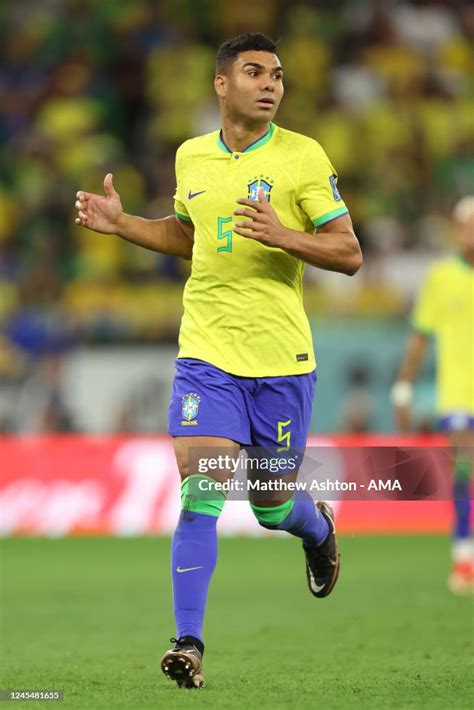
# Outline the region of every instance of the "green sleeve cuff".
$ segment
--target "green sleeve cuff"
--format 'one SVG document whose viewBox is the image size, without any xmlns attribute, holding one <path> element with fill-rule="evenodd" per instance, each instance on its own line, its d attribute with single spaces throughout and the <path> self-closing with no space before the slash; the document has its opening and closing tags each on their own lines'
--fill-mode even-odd
<svg viewBox="0 0 474 710">
<path fill-rule="evenodd" d="M 192 219 L 188 216 L 175 210 L 175 214 L 180 220 L 192 223 Z"/>
<path fill-rule="evenodd" d="M 311 220 L 315 227 L 319 227 L 337 218 L 346 214 L 349 212 L 346 206 L 344 205 L 324 214 L 317 218 L 312 218 Z"/>
</svg>

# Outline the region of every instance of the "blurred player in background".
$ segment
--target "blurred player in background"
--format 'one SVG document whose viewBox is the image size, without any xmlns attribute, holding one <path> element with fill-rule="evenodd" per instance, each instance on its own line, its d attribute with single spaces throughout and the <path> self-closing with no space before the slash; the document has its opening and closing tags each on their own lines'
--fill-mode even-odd
<svg viewBox="0 0 474 710">
<path fill-rule="evenodd" d="M 441 429 L 447 433 L 456 452 L 454 492 L 455 514 L 452 569 L 448 581 L 451 591 L 459 593 L 474 590 L 474 549 L 470 535 L 470 479 L 473 467 L 474 435 L 474 196 L 466 196 L 458 202 L 453 212 L 458 244 L 458 254 L 435 264 L 429 271 L 420 292 L 412 319 L 413 331 L 409 338 L 397 381 L 392 390 L 392 400 L 397 425 L 403 431 L 409 430 L 411 422 L 410 409 L 413 396 L 413 384 L 425 356 L 431 334 L 435 337 L 437 352 L 437 397 Z"/>
<path fill-rule="evenodd" d="M 200 687 L 202 683 L 202 629 L 208 588 L 217 558 L 217 521 L 226 496 L 200 494 L 200 483 L 207 485 L 208 477 L 189 467 L 189 447 L 218 448 L 235 457 L 243 446 L 271 447 L 279 452 L 305 448 L 310 421 L 316 374 L 311 332 L 302 304 L 302 276 L 305 262 L 324 269 L 352 275 L 361 267 L 361 253 L 347 209 L 337 189 L 337 174 L 323 150 L 314 140 L 276 126 L 273 121 L 283 95 L 283 72 L 273 41 L 259 33 L 240 36 L 223 44 L 218 51 L 214 85 L 221 109 L 221 130 L 186 141 L 176 152 L 175 216 L 153 221 L 124 214 L 109 173 L 104 180 L 105 197 L 79 191 L 76 204 L 79 214 L 76 223 L 99 232 L 115 234 L 143 247 L 192 260 L 192 272 L 184 291 L 184 312 L 180 333 L 180 346 L 168 421 L 182 482 L 182 511 L 172 543 L 172 570 L 177 639 L 162 660 L 162 670 L 182 687 Z M 257 520 L 266 528 L 286 531 L 302 539 L 309 587 L 313 596 L 326 597 L 332 590 L 338 577 L 339 561 L 332 509 L 325 503 L 314 504 L 309 493 L 295 499 L 290 492 L 281 492 L 276 500 L 250 501 Z M 213 479 L 226 481 L 230 472 L 213 472 Z"/>
</svg>

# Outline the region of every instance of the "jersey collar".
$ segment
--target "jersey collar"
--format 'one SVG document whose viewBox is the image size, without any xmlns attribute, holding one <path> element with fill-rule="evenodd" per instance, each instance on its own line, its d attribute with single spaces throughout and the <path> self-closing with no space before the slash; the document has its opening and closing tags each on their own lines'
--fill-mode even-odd
<svg viewBox="0 0 474 710">
<path fill-rule="evenodd" d="M 258 139 L 247 146 L 244 150 L 240 151 L 233 151 L 243 153 L 252 151 L 260 148 L 271 140 L 275 130 L 275 124 L 272 122 L 270 122 L 268 131 L 262 136 Z M 221 129 L 218 134 L 217 143 L 220 150 L 228 154 L 232 154 L 233 152 L 227 146 L 223 140 L 222 135 Z"/>
</svg>

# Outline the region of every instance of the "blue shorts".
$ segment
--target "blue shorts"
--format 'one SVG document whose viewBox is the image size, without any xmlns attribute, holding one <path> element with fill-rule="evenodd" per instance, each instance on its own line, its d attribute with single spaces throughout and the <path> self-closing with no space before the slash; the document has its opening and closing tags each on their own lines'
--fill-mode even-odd
<svg viewBox="0 0 474 710">
<path fill-rule="evenodd" d="M 474 431 L 474 416 L 466 413 L 467 412 L 454 412 L 444 416 L 440 419 L 439 426 L 440 430 L 447 433 L 459 431 Z"/>
<path fill-rule="evenodd" d="M 176 360 L 176 374 L 173 382 L 168 431 L 171 436 L 202 436 L 221 437 L 233 440 L 244 446 L 269 447 L 285 450 L 290 448 L 304 449 L 310 424 L 316 377 L 316 371 L 307 374 L 264 378 L 249 378 L 232 375 L 204 361 L 184 358 Z"/>
</svg>

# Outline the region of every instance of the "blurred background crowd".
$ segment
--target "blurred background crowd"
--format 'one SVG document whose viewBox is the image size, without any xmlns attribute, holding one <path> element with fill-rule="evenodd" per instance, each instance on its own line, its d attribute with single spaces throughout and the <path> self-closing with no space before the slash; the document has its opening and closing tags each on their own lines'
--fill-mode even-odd
<svg viewBox="0 0 474 710">
<path fill-rule="evenodd" d="M 286 94 L 276 122 L 319 140 L 338 171 L 340 191 L 349 207 L 365 256 L 364 267 L 354 280 L 309 268 L 306 274 L 306 307 L 315 329 L 317 350 L 325 347 L 333 367 L 333 411 L 316 422 L 321 430 L 389 427 L 387 402 L 379 418 L 376 401 L 390 381 L 414 295 L 428 264 L 454 247 L 450 212 L 458 198 L 474 190 L 473 60 L 474 4 L 463 0 L 368 0 L 314 1 L 264 0 L 249 4 L 225 0 L 3 0 L 0 11 L 0 431 L 51 431 L 88 430 L 88 421 L 68 405 L 62 370 L 68 357 L 89 345 L 125 348 L 133 344 L 175 343 L 181 314 L 181 294 L 190 264 L 140 249 L 113 237 L 97 235 L 74 225 L 76 190 L 101 191 L 104 174 L 111 171 L 126 211 L 154 218 L 173 213 L 174 151 L 186 138 L 216 129 L 220 120 L 212 85 L 216 47 L 224 40 L 245 31 L 262 31 L 282 40 L 280 55 L 285 71 Z M 140 417 L 135 411 L 148 407 L 150 387 L 142 382 L 143 398 L 134 389 L 99 430 L 153 430 L 164 425 L 159 416 Z M 381 337 L 390 351 L 383 374 L 377 373 Z M 165 390 L 155 408 L 162 413 L 168 396 Z M 341 354 L 341 323 L 347 341 Z M 342 399 L 334 403 L 335 386 Z"/>
</svg>

